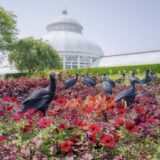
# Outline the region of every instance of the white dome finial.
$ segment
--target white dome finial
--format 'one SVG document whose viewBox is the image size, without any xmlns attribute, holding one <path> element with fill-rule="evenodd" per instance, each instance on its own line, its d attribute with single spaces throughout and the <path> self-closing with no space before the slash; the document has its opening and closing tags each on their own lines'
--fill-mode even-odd
<svg viewBox="0 0 160 160">
<path fill-rule="evenodd" d="M 67 15 L 67 10 L 65 8 L 62 12 L 63 15 Z"/>
</svg>

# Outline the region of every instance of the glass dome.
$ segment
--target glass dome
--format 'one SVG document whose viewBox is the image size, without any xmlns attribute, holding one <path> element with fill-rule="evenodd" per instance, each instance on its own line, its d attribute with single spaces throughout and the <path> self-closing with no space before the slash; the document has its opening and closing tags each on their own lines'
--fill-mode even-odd
<svg viewBox="0 0 160 160">
<path fill-rule="evenodd" d="M 103 52 L 101 48 L 94 42 L 85 38 L 82 34 L 83 27 L 75 20 L 68 16 L 66 10 L 63 10 L 63 15 L 55 19 L 55 21 L 47 26 L 47 30 L 48 32 L 47 34 L 43 36 L 43 40 L 48 42 L 55 48 L 62 59 L 63 68 L 65 69 L 82 68 L 90 67 L 97 58 L 103 55 Z"/>
</svg>

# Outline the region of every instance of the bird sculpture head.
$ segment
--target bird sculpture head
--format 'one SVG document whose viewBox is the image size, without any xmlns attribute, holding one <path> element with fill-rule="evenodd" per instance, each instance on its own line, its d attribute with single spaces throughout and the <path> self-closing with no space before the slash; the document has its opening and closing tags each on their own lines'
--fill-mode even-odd
<svg viewBox="0 0 160 160">
<path fill-rule="evenodd" d="M 139 79 L 136 77 L 132 77 L 131 76 L 130 81 L 132 84 L 139 83 L 140 83 Z"/>
<path fill-rule="evenodd" d="M 156 76 L 156 73 L 155 73 L 151 71 L 150 74 L 150 75 L 155 76 Z"/>
<path fill-rule="evenodd" d="M 78 73 L 74 74 L 76 75 L 76 79 L 78 79 L 79 74 Z"/>
<path fill-rule="evenodd" d="M 56 79 L 56 74 L 55 73 L 51 73 L 50 76 L 50 80 L 52 81 Z"/>
</svg>

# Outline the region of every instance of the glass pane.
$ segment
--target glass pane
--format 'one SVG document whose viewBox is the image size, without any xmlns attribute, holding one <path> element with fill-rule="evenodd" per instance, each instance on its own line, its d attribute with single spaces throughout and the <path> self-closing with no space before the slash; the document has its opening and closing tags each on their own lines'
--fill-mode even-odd
<svg viewBox="0 0 160 160">
<path fill-rule="evenodd" d="M 80 56 L 80 62 L 87 63 L 87 62 L 91 62 L 91 57 L 85 56 Z"/>
<path fill-rule="evenodd" d="M 72 65 L 78 65 L 78 63 L 76 62 L 72 62 Z"/>
<path fill-rule="evenodd" d="M 78 60 L 78 56 L 65 56 L 65 60 L 71 62 L 72 61 L 77 62 Z"/>
<path fill-rule="evenodd" d="M 92 63 L 96 61 L 97 58 L 93 57 L 92 58 Z"/>
<path fill-rule="evenodd" d="M 66 70 L 67 69 L 71 69 L 71 65 L 65 65 Z"/>
<path fill-rule="evenodd" d="M 74 69 L 78 68 L 78 65 L 72 65 L 72 69 Z"/>
<path fill-rule="evenodd" d="M 66 65 L 71 65 L 71 62 L 65 62 Z"/>
<path fill-rule="evenodd" d="M 80 68 L 85 68 L 85 66 L 86 65 L 82 64 L 81 63 Z"/>
</svg>

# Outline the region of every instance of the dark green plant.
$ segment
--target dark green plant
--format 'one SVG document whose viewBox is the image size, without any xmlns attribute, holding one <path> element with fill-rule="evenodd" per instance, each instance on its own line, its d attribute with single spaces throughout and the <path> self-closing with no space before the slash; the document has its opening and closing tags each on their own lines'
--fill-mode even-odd
<svg viewBox="0 0 160 160">
<path fill-rule="evenodd" d="M 0 51 L 5 51 L 10 49 L 11 45 L 15 42 L 16 38 L 17 31 L 16 26 L 16 16 L 11 12 L 5 10 L 4 8 L 0 7 Z"/>
<path fill-rule="evenodd" d="M 15 43 L 10 54 L 9 55 L 9 59 L 10 63 L 14 63 L 19 71 L 26 72 L 30 72 L 41 71 L 47 69 L 57 69 L 61 68 L 60 58 L 53 47 L 47 43 L 42 41 L 43 40 L 36 40 L 32 38 L 27 38 L 19 40 L 17 43 Z"/>
</svg>

